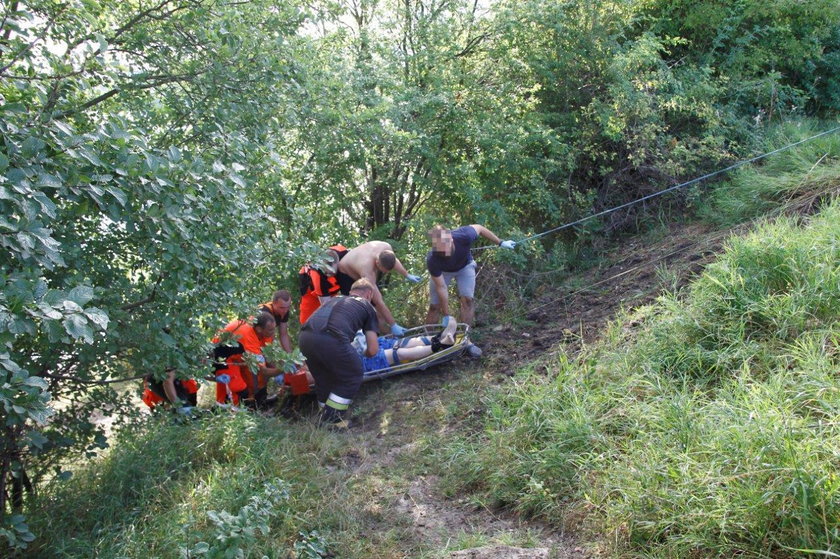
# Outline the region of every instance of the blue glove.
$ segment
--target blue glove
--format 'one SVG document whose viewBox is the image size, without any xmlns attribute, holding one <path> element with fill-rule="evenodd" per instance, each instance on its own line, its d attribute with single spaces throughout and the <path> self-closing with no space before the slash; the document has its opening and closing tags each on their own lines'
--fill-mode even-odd
<svg viewBox="0 0 840 559">
<path fill-rule="evenodd" d="M 230 375 L 226 374 L 221 374 L 216 377 L 216 381 L 225 385 L 229 384 L 231 380 Z"/>
<path fill-rule="evenodd" d="M 508 249 L 514 249 L 516 245 L 516 242 L 512 240 L 507 240 L 500 242 L 500 247 Z"/>
<path fill-rule="evenodd" d="M 183 406 L 181 407 L 176 409 L 177 413 L 181 415 L 191 415 L 192 412 L 194 408 L 191 406 Z"/>
<path fill-rule="evenodd" d="M 391 327 L 391 333 L 396 336 L 400 337 L 404 335 L 406 331 L 407 330 L 395 322 Z"/>
<path fill-rule="evenodd" d="M 421 281 L 421 277 L 416 275 L 411 274 L 407 274 L 406 278 L 409 282 L 414 283 L 418 283 Z"/>
<path fill-rule="evenodd" d="M 450 319 L 450 315 L 444 315 L 441 321 L 441 326 L 446 327 Z"/>
</svg>

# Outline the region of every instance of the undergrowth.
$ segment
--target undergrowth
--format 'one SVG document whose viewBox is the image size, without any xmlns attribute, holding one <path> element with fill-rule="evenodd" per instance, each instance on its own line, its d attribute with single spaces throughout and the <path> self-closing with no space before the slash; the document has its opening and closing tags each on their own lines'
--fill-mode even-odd
<svg viewBox="0 0 840 559">
<path fill-rule="evenodd" d="M 672 293 L 613 322 L 601 344 L 572 359 L 561 352 L 521 370 L 512 382 L 485 397 L 486 415 L 482 427 L 447 444 L 437 452 L 450 462 L 446 484 L 450 493 L 469 490 L 489 502 L 561 525 L 586 527 L 615 553 L 659 557 L 712 556 L 793 556 L 808 551 L 827 554 L 840 552 L 840 426 L 837 422 L 840 398 L 840 203 L 832 203 L 804 226 L 787 218 L 764 224 L 745 237 L 732 239 L 719 259 L 682 293 Z"/>
<path fill-rule="evenodd" d="M 713 224 L 728 226 L 757 217 L 785 202 L 805 190 L 817 190 L 822 183 L 833 182 L 840 173 L 840 133 L 835 132 L 800 145 L 762 160 L 754 165 L 749 165 L 732 172 L 725 181 L 716 184 L 695 203 L 701 218 Z M 836 123 L 825 125 L 803 119 L 770 128 L 762 149 L 766 153 L 808 138 L 836 125 Z M 699 196 L 701 191 L 696 189 L 695 196 Z"/>
<path fill-rule="evenodd" d="M 365 542 L 341 541 L 345 530 L 364 531 L 364 521 L 337 497 L 346 493 L 343 477 L 330 475 L 323 465 L 340 460 L 346 450 L 341 436 L 320 431 L 307 424 L 291 424 L 247 414 L 223 414 L 185 423 L 173 423 L 169 417 L 157 417 L 123 430 L 107 455 L 78 469 L 70 481 L 55 480 L 41 495 L 38 509 L 31 512 L 31 529 L 39 536 L 26 553 L 34 557 L 288 557 L 365 556 Z"/>
</svg>

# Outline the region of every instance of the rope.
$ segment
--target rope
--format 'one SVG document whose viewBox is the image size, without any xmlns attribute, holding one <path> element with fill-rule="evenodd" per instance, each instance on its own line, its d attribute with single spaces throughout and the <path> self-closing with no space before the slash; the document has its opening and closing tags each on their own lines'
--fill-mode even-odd
<svg viewBox="0 0 840 559">
<path fill-rule="evenodd" d="M 620 277 L 658 263 L 690 249 L 696 249 L 701 243 L 692 243 L 651 260 L 618 273 L 559 297 L 525 310 L 525 314 L 530 313 L 548 306 L 557 304 L 587 291 L 591 291 L 596 287 L 610 282 Z M 719 242 L 734 231 L 742 231 L 752 227 L 766 216 L 758 216 L 746 222 L 716 233 L 705 240 L 704 244 Z M 789 200 L 785 205 L 775 209 L 766 215 L 780 215 L 796 205 Z M 812 202 L 825 191 L 821 191 L 803 199 Z M 796 203 L 800 203 L 804 200 L 800 198 Z"/>
<path fill-rule="evenodd" d="M 528 242 L 550 234 L 614 212 L 665 194 L 672 191 L 685 187 L 733 170 L 745 165 L 752 163 L 830 134 L 840 130 L 840 126 L 831 129 L 752 158 L 741 161 L 729 166 L 704 175 L 637 199 L 602 211 L 559 226 L 535 235 L 519 240 L 517 244 Z M 488 245 L 471 249 L 478 250 L 498 247 L 494 245 Z"/>
</svg>

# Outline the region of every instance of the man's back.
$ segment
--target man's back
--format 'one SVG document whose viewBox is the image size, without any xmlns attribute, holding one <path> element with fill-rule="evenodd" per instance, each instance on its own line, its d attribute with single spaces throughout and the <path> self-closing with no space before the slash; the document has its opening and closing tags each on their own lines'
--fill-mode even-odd
<svg viewBox="0 0 840 559">
<path fill-rule="evenodd" d="M 350 276 L 354 279 L 358 279 L 364 277 L 372 281 L 376 280 L 376 258 L 384 251 L 392 248 L 389 243 L 382 241 L 369 241 L 349 251 L 339 262 L 339 271 Z"/>
<path fill-rule="evenodd" d="M 377 332 L 378 324 L 376 313 L 372 305 L 366 300 L 359 297 L 350 296 L 348 297 L 336 297 L 327 302 L 314 312 L 303 328 L 303 331 L 324 332 L 329 332 L 340 340 L 349 343 L 353 338 L 357 330 Z"/>
</svg>

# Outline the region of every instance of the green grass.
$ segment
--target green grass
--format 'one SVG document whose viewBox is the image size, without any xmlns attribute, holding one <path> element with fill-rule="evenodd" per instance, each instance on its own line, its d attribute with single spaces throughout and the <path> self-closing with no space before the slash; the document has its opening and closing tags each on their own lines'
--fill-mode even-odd
<svg viewBox="0 0 840 559">
<path fill-rule="evenodd" d="M 325 432 L 305 423 L 296 424 L 244 414 L 225 414 L 185 424 L 174 424 L 167 418 L 155 418 L 135 429 L 124 431 L 106 456 L 78 470 L 69 482 L 54 482 L 41 496 L 39 509 L 30 513 L 30 526 L 39 538 L 27 552 L 33 556 L 74 557 L 178 557 L 181 549 L 194 549 L 199 542 L 215 543 L 221 532 L 210 520 L 208 511 L 224 511 L 236 517 L 254 496 L 262 496 L 268 484 L 282 479 L 290 497 L 257 508 L 253 517 L 266 519 L 270 531 L 245 536 L 231 547 L 242 549 L 246 556 L 284 557 L 313 530 L 321 534 L 331 551 L 342 557 L 359 557 L 374 552 L 386 557 L 393 542 L 383 538 L 373 542 L 346 540 L 344 534 L 364 532 L 370 517 L 351 511 L 351 503 L 342 498 L 351 483 L 341 472 L 341 465 L 361 451 L 346 442 L 341 435 Z"/>
<path fill-rule="evenodd" d="M 76 469 L 73 479 L 46 485 L 26 517 L 37 539 L 25 553 L 33 557 L 174 557 L 201 550 L 201 541 L 218 554 L 239 550 L 247 557 L 315 556 L 320 545 L 337 557 L 443 557 L 453 550 L 492 544 L 538 546 L 541 536 L 527 528 L 492 534 L 476 530 L 437 534 L 440 543 L 419 536 L 410 518 L 393 507 L 420 477 L 440 476 L 442 492 L 468 509 L 505 508 L 596 541 L 612 555 L 656 557 L 801 556 L 806 549 L 840 554 L 840 298 L 840 205 L 834 203 L 805 225 L 786 219 L 760 225 L 751 235 L 730 240 L 723 255 L 689 286 L 677 293 L 678 279 L 663 267 L 657 275 L 669 291 L 653 304 L 621 313 L 603 334 L 603 341 L 572 357 L 557 349 L 526 365 L 488 354 L 482 362 L 430 373 L 429 386 L 397 381 L 369 384 L 353 407 L 355 415 L 370 418 L 368 427 L 346 434 L 324 432 L 305 422 L 294 423 L 245 414 L 217 416 L 186 424 L 172 424 L 169 417 L 153 418 L 121 431 L 108 453 Z M 773 158 L 754 171 L 744 171 L 709 196 L 707 217 L 720 224 L 750 219 L 798 193 L 837 181 L 840 138 L 832 136 Z M 528 327 L 521 311 L 555 272 L 523 282 L 521 276 L 481 277 L 486 307 L 478 309 L 481 321 Z M 784 128 L 768 144 L 775 147 L 813 133 L 813 128 Z M 428 288 L 397 283 L 390 297 Z M 406 316 L 423 317 L 426 309 L 419 305 L 405 309 Z M 235 532 L 238 522 L 250 525 L 252 532 Z M 228 513 L 219 526 L 211 511 Z M 286 496 L 266 492 L 275 483 Z M 514 378 L 501 375 L 518 365 Z"/>
<path fill-rule="evenodd" d="M 840 554 L 840 377 L 840 203 L 833 203 L 803 227 L 786 218 L 762 225 L 749 235 L 732 239 L 719 259 L 682 293 L 664 295 L 655 303 L 614 321 L 600 345 L 573 359 L 560 354 L 520 370 L 514 382 L 491 393 L 484 399 L 487 412 L 481 425 L 438 451 L 450 464 L 446 485 L 451 493 L 468 490 L 488 504 L 499 505 L 561 525 L 583 527 L 618 555 L 659 557 L 714 556 L 796 556 L 806 549 Z"/>
<path fill-rule="evenodd" d="M 821 183 L 832 180 L 840 174 L 840 132 L 835 132 L 764 159 L 756 164 L 743 167 L 729 174 L 726 181 L 717 184 L 704 196 L 698 212 L 703 219 L 718 225 L 733 225 L 759 216 L 806 189 L 813 189 Z M 805 119 L 771 128 L 760 151 L 766 153 L 812 136 L 836 126 L 836 122 L 822 125 Z"/>
</svg>

